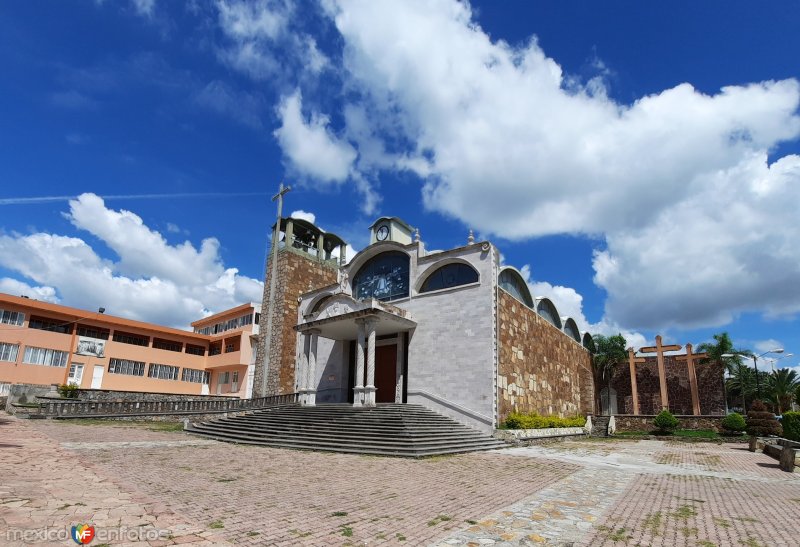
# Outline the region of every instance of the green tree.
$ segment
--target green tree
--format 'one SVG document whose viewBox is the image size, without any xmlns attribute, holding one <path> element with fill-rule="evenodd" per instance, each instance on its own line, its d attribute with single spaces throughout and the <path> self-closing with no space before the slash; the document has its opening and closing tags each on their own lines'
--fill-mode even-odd
<svg viewBox="0 0 800 547">
<path fill-rule="evenodd" d="M 609 399 L 609 410 L 610 408 L 611 381 L 619 365 L 626 362 L 627 358 L 627 343 L 624 337 L 620 334 L 609 336 L 597 335 L 593 335 L 595 350 L 593 357 L 593 366 L 595 378 L 595 386 L 600 385 L 604 381 L 608 389 Z M 600 409 L 600 398 L 598 395 L 598 409 Z"/>
<path fill-rule="evenodd" d="M 731 339 L 727 332 L 723 332 L 718 334 L 713 335 L 714 343 L 706 342 L 701 344 L 697 347 L 698 352 L 705 352 L 707 356 L 702 362 L 712 362 L 724 368 L 728 375 L 733 375 L 735 370 L 744 365 L 742 357 L 753 355 L 750 351 L 735 348 Z M 728 395 L 728 385 L 724 383 L 725 394 L 726 402 Z M 742 412 L 746 411 L 745 403 L 743 397 L 743 407 Z"/>
<path fill-rule="evenodd" d="M 726 382 L 726 391 L 733 397 L 741 400 L 742 404 L 742 411 L 746 412 L 747 408 L 746 401 L 752 398 L 756 390 L 756 374 L 754 369 L 744 364 L 738 364 L 733 366 L 729 372 L 730 375 Z"/>
<path fill-rule="evenodd" d="M 796 371 L 786 368 L 776 370 L 769 376 L 767 381 L 768 397 L 770 401 L 776 405 L 778 415 L 786 411 L 791 409 L 791 404 L 797 390 L 800 386 L 800 379 Z"/>
</svg>

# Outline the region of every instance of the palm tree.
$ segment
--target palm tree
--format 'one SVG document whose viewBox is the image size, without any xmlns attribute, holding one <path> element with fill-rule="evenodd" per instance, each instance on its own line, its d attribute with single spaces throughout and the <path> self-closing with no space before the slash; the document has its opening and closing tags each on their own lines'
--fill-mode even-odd
<svg viewBox="0 0 800 547">
<path fill-rule="evenodd" d="M 600 385 L 599 380 L 605 380 L 608 389 L 609 401 L 609 414 L 611 407 L 610 397 L 611 393 L 611 381 L 619 365 L 627 360 L 627 343 L 625 339 L 621 334 L 611 336 L 593 335 L 595 347 L 595 352 L 593 358 L 593 363 L 595 378 L 595 385 Z"/>
<path fill-rule="evenodd" d="M 732 376 L 737 369 L 743 365 L 742 356 L 749 356 L 753 354 L 748 350 L 736 349 L 728 333 L 723 332 L 713 335 L 715 343 L 708 342 L 700 344 L 697 348 L 699 352 L 705 352 L 707 356 L 702 362 L 712 362 L 723 367 L 726 373 Z M 727 382 L 723 382 L 723 387 L 726 391 L 725 396 L 727 405 L 728 389 Z M 744 400 L 745 393 L 743 391 L 743 411 L 746 411 Z"/>
<path fill-rule="evenodd" d="M 789 410 L 796 391 L 800 386 L 800 378 L 795 370 L 784 368 L 773 371 L 769 377 L 767 382 L 769 397 L 770 401 L 776 404 L 777 414 L 783 414 L 784 410 Z"/>
<path fill-rule="evenodd" d="M 752 396 L 756 388 L 756 374 L 754 369 L 744 364 L 738 364 L 733 366 L 729 373 L 730 375 L 726 383 L 726 390 L 733 396 L 740 396 L 742 403 L 742 411 L 746 413 L 746 400 Z"/>
</svg>

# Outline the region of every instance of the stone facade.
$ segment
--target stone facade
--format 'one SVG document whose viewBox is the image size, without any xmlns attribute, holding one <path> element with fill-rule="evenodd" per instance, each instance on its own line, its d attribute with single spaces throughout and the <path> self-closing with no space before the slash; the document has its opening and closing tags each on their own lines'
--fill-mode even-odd
<svg viewBox="0 0 800 547">
<path fill-rule="evenodd" d="M 275 305 L 272 320 L 272 336 L 265 394 L 261 394 L 264 371 L 264 337 L 266 329 L 271 275 L 272 269 L 271 254 L 267 266 L 267 276 L 265 280 L 262 309 L 256 355 L 253 389 L 254 396 L 294 393 L 295 389 L 295 361 L 297 334 L 293 328 L 297 321 L 299 295 L 337 282 L 337 269 L 334 264 L 317 260 L 314 256 L 287 248 L 281 248 L 277 254 L 277 265 L 278 273 L 275 290 Z"/>
<path fill-rule="evenodd" d="M 712 362 L 696 362 L 695 366 L 701 415 L 720 415 L 725 413 L 723 372 L 720 366 Z M 693 415 L 693 410 L 688 368 L 685 360 L 679 360 L 676 355 L 664 355 L 669 409 L 674 415 Z M 656 356 L 647 356 L 644 363 L 636 363 L 636 374 L 639 404 L 639 415 L 654 415 L 659 413 L 662 409 L 657 360 Z M 619 366 L 611 387 L 616 391 L 618 412 L 622 414 L 634 414 L 629 368 L 628 363 Z"/>
<path fill-rule="evenodd" d="M 503 290 L 499 290 L 498 313 L 499 358 L 498 367 L 498 421 L 502 422 L 508 414 L 514 411 L 527 413 L 534 412 L 544 415 L 572 416 L 578 414 L 591 414 L 593 407 L 594 395 L 591 370 L 591 356 L 585 348 Z"/>
<path fill-rule="evenodd" d="M 722 432 L 721 422 L 723 417 L 717 416 L 676 416 L 679 422 L 678 429 L 701 430 L 713 430 L 718 432 Z M 628 415 L 614 415 L 617 431 L 650 431 L 655 429 L 653 422 L 655 415 L 640 415 L 636 416 Z"/>
</svg>

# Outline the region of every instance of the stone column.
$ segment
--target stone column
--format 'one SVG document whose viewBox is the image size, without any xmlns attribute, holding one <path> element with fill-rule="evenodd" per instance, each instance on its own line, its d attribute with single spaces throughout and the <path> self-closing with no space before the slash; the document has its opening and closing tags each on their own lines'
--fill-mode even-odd
<svg viewBox="0 0 800 547">
<path fill-rule="evenodd" d="M 364 388 L 363 384 L 364 378 L 364 370 L 365 366 L 364 359 L 366 341 L 365 338 L 365 323 L 361 320 L 357 320 L 357 326 L 358 327 L 355 362 L 356 362 L 354 389 L 354 399 L 353 406 L 359 407 L 363 405 Z"/>
<path fill-rule="evenodd" d="M 311 329 L 310 334 L 310 343 L 308 357 L 307 391 L 306 402 L 307 406 L 315 406 L 316 396 L 316 356 L 319 331 Z"/>
<path fill-rule="evenodd" d="M 308 385 L 307 381 L 308 369 L 308 354 L 310 346 L 310 336 L 306 333 L 302 333 L 302 338 L 303 340 L 301 353 L 298 357 L 298 366 L 297 375 L 298 391 L 300 395 L 300 402 L 304 407 L 307 403 L 307 397 Z"/>
<path fill-rule="evenodd" d="M 395 401 L 397 403 L 402 403 L 403 389 L 404 378 L 403 374 L 405 354 L 404 353 L 404 348 L 405 334 L 401 332 L 402 333 L 398 333 L 398 340 L 396 348 L 397 355 L 396 362 L 396 378 Z"/>
<path fill-rule="evenodd" d="M 293 247 L 293 222 L 290 217 L 286 220 L 285 231 L 285 247 Z"/>
<path fill-rule="evenodd" d="M 320 262 L 324 260 L 324 234 L 320 233 L 317 240 L 317 258 Z"/>
<path fill-rule="evenodd" d="M 365 406 L 375 406 L 376 402 L 375 393 L 376 389 L 374 384 L 375 380 L 375 356 L 376 334 L 375 327 L 377 323 L 373 320 L 369 320 L 366 324 L 368 341 L 367 346 L 367 384 L 364 388 L 365 396 Z"/>
</svg>

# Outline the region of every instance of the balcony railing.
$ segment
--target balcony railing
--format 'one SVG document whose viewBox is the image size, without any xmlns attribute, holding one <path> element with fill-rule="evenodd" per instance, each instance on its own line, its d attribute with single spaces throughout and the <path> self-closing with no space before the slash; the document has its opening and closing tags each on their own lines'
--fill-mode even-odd
<svg viewBox="0 0 800 547">
<path fill-rule="evenodd" d="M 50 418 L 74 418 L 108 416 L 142 416 L 221 413 L 263 409 L 297 402 L 297 393 L 278 395 L 248 399 L 214 399 L 192 400 L 158 401 L 118 401 L 114 402 L 82 401 L 56 401 L 41 403 L 34 413 Z"/>
</svg>

